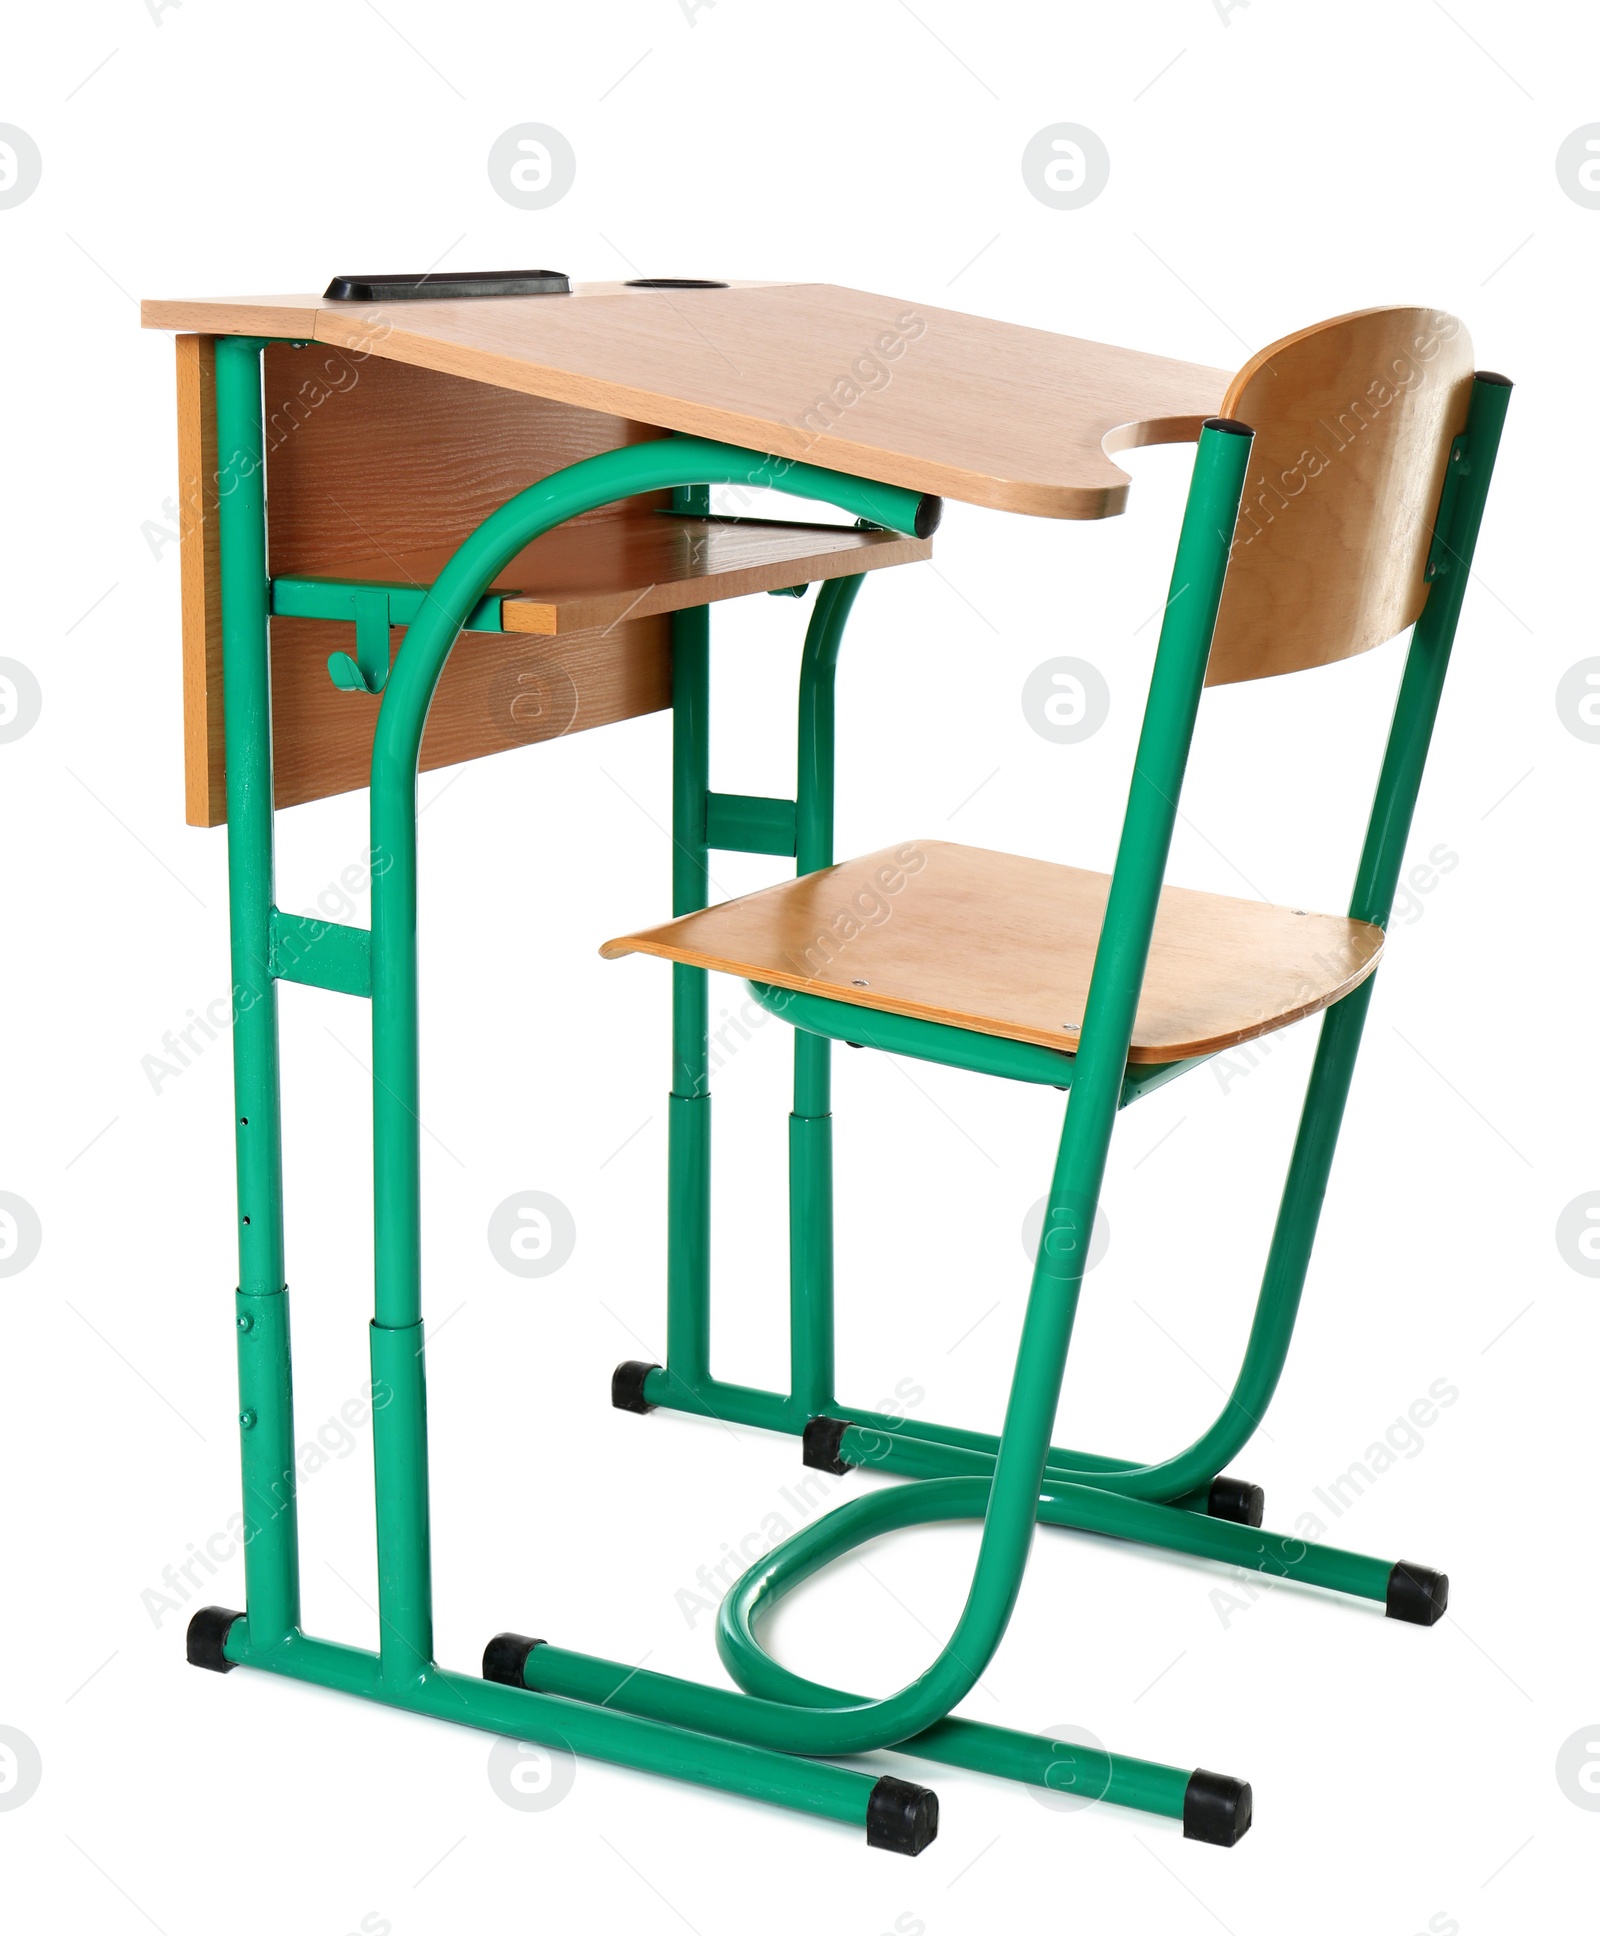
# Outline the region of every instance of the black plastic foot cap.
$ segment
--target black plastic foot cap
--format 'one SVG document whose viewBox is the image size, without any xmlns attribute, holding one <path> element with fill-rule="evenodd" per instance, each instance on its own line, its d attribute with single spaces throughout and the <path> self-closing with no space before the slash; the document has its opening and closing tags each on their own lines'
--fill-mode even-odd
<svg viewBox="0 0 1600 1936">
<path fill-rule="evenodd" d="M 802 1436 L 803 1462 L 807 1467 L 840 1475 L 851 1469 L 849 1462 L 841 1458 L 839 1450 L 842 1437 L 851 1422 L 825 1416 L 817 1416 L 808 1421 Z"/>
<path fill-rule="evenodd" d="M 612 1380 L 612 1403 L 614 1408 L 640 1414 L 647 1413 L 655 1407 L 646 1399 L 644 1389 L 646 1378 L 650 1372 L 661 1369 L 657 1365 L 640 1361 L 624 1361 L 615 1368 Z"/>
<path fill-rule="evenodd" d="M 518 1688 L 525 1688 L 525 1663 L 533 1649 L 545 1643 L 540 1639 L 505 1631 L 493 1637 L 484 1650 L 481 1675 L 484 1680 Z"/>
<path fill-rule="evenodd" d="M 1225 1847 L 1234 1846 L 1251 1826 L 1253 1807 L 1252 1789 L 1248 1782 L 1197 1768 L 1191 1776 L 1185 1792 L 1183 1812 L 1183 1831 L 1185 1838 Z"/>
<path fill-rule="evenodd" d="M 888 1775 L 877 1780 L 869 1795 L 866 1821 L 868 1845 L 915 1857 L 937 1836 L 939 1807 L 935 1791 Z"/>
<path fill-rule="evenodd" d="M 1434 1625 L 1447 1610 L 1449 1585 L 1448 1576 L 1427 1567 L 1399 1561 L 1389 1575 L 1386 1598 L 1386 1613 L 1388 1617 L 1426 1626 Z"/>
<path fill-rule="evenodd" d="M 238 1664 L 226 1657 L 224 1649 L 228 1634 L 233 1624 L 244 1617 L 242 1612 L 214 1606 L 199 1609 L 192 1617 L 187 1629 L 186 1656 L 190 1665 L 221 1673 L 229 1672 Z"/>
<path fill-rule="evenodd" d="M 1265 1504 L 1264 1490 L 1259 1486 L 1228 1475 L 1219 1475 L 1213 1480 L 1209 1494 L 1207 1510 L 1209 1516 L 1259 1529 L 1263 1523 Z"/>
</svg>

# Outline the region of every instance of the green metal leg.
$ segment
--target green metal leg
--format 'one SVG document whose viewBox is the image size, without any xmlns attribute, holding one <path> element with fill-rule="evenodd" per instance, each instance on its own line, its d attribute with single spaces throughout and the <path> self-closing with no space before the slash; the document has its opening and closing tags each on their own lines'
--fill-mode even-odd
<svg viewBox="0 0 1600 1936">
<path fill-rule="evenodd" d="M 830 1043 L 798 1032 L 795 1039 L 795 1105 L 789 1119 L 790 1317 L 791 1390 L 787 1410 L 793 1429 L 801 1431 L 809 1418 L 831 1412 L 834 1405 L 834 1318 L 832 1118 L 828 1104 Z"/>
<path fill-rule="evenodd" d="M 667 1364 L 649 1373 L 650 1398 L 689 1411 L 721 1416 L 710 1368 L 710 1098 L 707 1039 L 707 973 L 673 963 L 673 1087 L 669 1102 L 669 1202 Z M 789 1124 L 791 1390 L 783 1405 L 784 1421 L 796 1430 L 834 1404 L 832 1139 L 829 1042 L 798 1031 L 795 1040 L 794 1105 Z M 673 911 L 676 916 L 707 905 L 707 804 L 709 788 L 709 610 L 703 607 L 675 614 L 673 625 L 674 778 L 673 799 Z M 796 814 L 797 872 L 809 872 L 832 863 L 835 674 L 844 627 L 863 578 L 855 575 L 820 587 L 802 656 Z"/>
<path fill-rule="evenodd" d="M 711 1110 L 708 1063 L 708 972 L 675 962 L 673 966 L 673 1079 L 669 1107 L 668 1277 L 667 1375 L 675 1390 L 693 1395 L 709 1377 Z M 697 607 L 673 615 L 673 913 L 678 916 L 706 906 L 708 875 L 707 821 L 709 721 L 709 608 Z"/>
<path fill-rule="evenodd" d="M 216 346 L 220 550 L 227 775 L 230 941 L 235 1023 L 233 1037 L 239 1272 L 236 1303 L 247 1592 L 252 1638 L 264 1647 L 296 1631 L 299 1620 L 298 1544 L 289 1321 L 285 1268 L 276 983 L 269 966 L 274 874 L 261 340 L 223 337 Z"/>
<path fill-rule="evenodd" d="M 368 1332 L 373 1391 L 391 1393 L 387 1403 L 373 1411 L 374 1453 L 382 1679 L 398 1689 L 413 1685 L 433 1664 L 431 1557 L 423 1327 L 420 1319 L 408 1326 L 387 1326 L 374 1321 Z"/>
<path fill-rule="evenodd" d="M 834 1260 L 831 1089 L 831 1042 L 797 1030 L 794 1045 L 794 1103 L 789 1125 L 791 1374 L 790 1410 L 796 1429 L 834 1406 Z M 796 818 L 796 872 L 803 875 L 833 864 L 834 772 L 836 668 L 846 622 L 863 581 L 859 575 L 825 583 L 819 591 L 803 650 L 799 685 Z"/>
</svg>

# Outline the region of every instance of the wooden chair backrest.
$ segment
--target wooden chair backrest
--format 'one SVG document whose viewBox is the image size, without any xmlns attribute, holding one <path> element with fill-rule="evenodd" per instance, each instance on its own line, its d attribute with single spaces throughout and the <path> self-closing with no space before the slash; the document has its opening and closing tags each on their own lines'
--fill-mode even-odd
<svg viewBox="0 0 1600 1936">
<path fill-rule="evenodd" d="M 1207 674 L 1208 686 L 1274 675 L 1353 657 L 1395 636 L 1418 617 L 1425 598 L 1424 570 L 1452 440 L 1464 427 L 1473 371 L 1471 339 L 1457 318 L 1425 309 L 1396 307 L 1355 312 L 1290 335 L 1254 356 L 1233 380 L 1220 413 L 1252 426 L 1255 438 Z"/>
</svg>

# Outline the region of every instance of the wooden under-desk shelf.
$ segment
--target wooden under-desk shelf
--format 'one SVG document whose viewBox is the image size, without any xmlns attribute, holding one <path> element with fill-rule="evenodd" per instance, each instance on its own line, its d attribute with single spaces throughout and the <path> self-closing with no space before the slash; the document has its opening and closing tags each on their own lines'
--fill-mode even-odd
<svg viewBox="0 0 1600 1936">
<path fill-rule="evenodd" d="M 699 518 L 649 511 L 559 527 L 524 550 L 496 579 L 492 590 L 502 595 L 500 630 L 555 638 L 755 593 L 774 592 L 884 567 L 922 561 L 932 556 L 932 542 L 883 530 L 745 518 Z M 339 575 L 353 579 L 393 583 L 400 563 L 410 584 L 431 585 L 448 556 L 396 558 L 391 555 L 356 559 Z"/>
</svg>

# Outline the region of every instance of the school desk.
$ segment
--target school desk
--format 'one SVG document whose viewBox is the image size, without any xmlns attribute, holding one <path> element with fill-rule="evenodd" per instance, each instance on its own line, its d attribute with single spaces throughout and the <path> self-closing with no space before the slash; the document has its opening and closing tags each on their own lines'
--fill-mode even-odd
<svg viewBox="0 0 1600 1936">
<path fill-rule="evenodd" d="M 1250 1825 L 1249 1783 L 953 1716 L 1003 1638 L 1037 1522 L 1111 1535 L 1377 1602 L 1397 1621 L 1430 1626 L 1446 1608 L 1443 1574 L 1263 1531 L 1262 1491 L 1224 1471 L 1258 1427 L 1286 1357 L 1510 393 L 1505 378 L 1474 372 L 1466 330 L 1451 317 L 1411 307 L 1365 311 L 1296 333 L 1230 373 L 823 284 L 589 284 L 534 271 L 529 282 L 340 279 L 327 295 L 148 302 L 144 322 L 177 333 L 188 818 L 228 829 L 239 1233 L 238 1338 L 247 1607 L 195 1615 L 187 1655 L 204 1668 L 251 1667 L 865 1827 L 870 1844 L 916 1854 L 937 1831 L 937 1798 L 915 1781 L 830 1760 L 891 1748 L 1181 1820 L 1188 1838 L 1231 1846 Z M 432 1639 L 419 1195 L 416 772 L 667 707 L 673 712 L 672 915 L 604 945 L 673 962 L 666 1364 L 618 1367 L 611 1401 L 624 1412 L 676 1409 L 797 1435 L 808 1465 L 902 1475 L 819 1518 L 751 1567 L 722 1603 L 717 1648 L 736 1687 L 711 1687 L 503 1632 L 489 1641 L 479 1677 L 436 1664 Z M 1193 441 L 1194 468 L 1112 875 L 917 839 L 839 861 L 833 827 L 835 670 L 847 615 L 866 574 L 927 559 L 942 497 L 1040 518 L 1100 519 L 1125 508 L 1120 450 Z M 866 1411 L 834 1392 L 830 1062 L 836 1040 L 1070 1091 L 1001 1435 Z M 1224 1049 L 1321 1012 L 1320 1038 L 1242 1368 L 1219 1417 L 1190 1447 L 1150 1464 L 1050 1443 L 1108 1145 L 1120 1110 Z M 394 1395 L 373 1417 L 380 1614 L 375 1651 L 312 1638 L 300 1626 L 277 1040 L 278 984 L 302 981 L 371 1003 L 375 1217 L 372 1378 Z M 1350 906 L 1341 916 L 1190 892 L 1163 877 L 1202 687 L 1313 669 L 1411 630 L 1404 672 Z M 790 1383 L 774 1392 L 719 1380 L 710 1354 L 707 976 L 733 973 L 796 1032 L 790 1148 Z M 883 1700 L 812 1683 L 764 1651 L 757 1622 L 785 1592 L 864 1540 L 897 1527 L 981 1519 L 981 1549 L 957 1628 L 923 1673 Z M 720 599 L 818 586 L 802 650 L 795 798 L 726 795 L 709 788 L 709 607 Z M 368 785 L 375 871 L 370 930 L 287 914 L 273 904 L 275 811 Z M 793 858 L 796 878 L 708 908 L 711 848 Z M 774 520 L 754 489 L 830 507 L 854 523 Z M 710 486 L 752 511 L 712 516 Z M 850 916 L 889 900 L 890 920 Z"/>
</svg>

